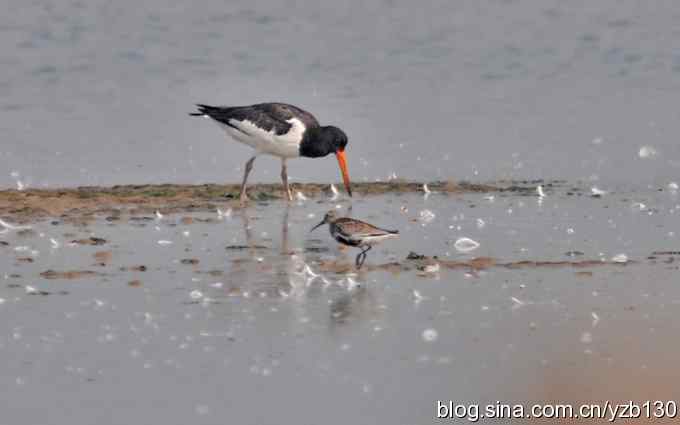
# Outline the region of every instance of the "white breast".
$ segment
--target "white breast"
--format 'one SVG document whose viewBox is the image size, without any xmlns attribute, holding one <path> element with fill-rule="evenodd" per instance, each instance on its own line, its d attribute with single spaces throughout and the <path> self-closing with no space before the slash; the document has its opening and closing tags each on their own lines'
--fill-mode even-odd
<svg viewBox="0 0 680 425">
<path fill-rule="evenodd" d="M 287 133 L 280 135 L 275 134 L 275 130 L 267 131 L 258 127 L 252 122 L 247 120 L 239 121 L 233 119 L 229 121 L 233 127 L 220 123 L 223 129 L 236 140 L 250 146 L 258 152 L 285 158 L 293 158 L 299 156 L 299 145 L 302 139 L 303 134 L 306 128 L 302 122 L 296 118 L 286 121 L 292 125 Z"/>
</svg>

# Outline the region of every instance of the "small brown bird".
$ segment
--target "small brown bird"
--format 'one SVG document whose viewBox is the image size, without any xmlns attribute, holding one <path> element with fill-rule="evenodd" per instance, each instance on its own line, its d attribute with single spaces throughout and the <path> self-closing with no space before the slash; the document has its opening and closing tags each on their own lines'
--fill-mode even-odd
<svg viewBox="0 0 680 425">
<path fill-rule="evenodd" d="M 325 214 L 324 219 L 310 230 L 310 232 L 325 224 L 329 224 L 329 230 L 332 237 L 338 242 L 344 245 L 362 248 L 362 251 L 356 256 L 355 263 L 359 270 L 364 262 L 368 251 L 375 245 L 387 239 L 398 237 L 398 231 L 382 229 L 368 223 L 348 217 L 337 217 L 336 212 L 332 210 Z"/>
</svg>

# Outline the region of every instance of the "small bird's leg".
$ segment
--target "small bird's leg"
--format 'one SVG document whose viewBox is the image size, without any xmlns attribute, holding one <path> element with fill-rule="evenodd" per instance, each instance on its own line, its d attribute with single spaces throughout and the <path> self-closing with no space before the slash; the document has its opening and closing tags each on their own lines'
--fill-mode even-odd
<svg viewBox="0 0 680 425">
<path fill-rule="evenodd" d="M 292 201 L 293 200 L 292 193 L 289 186 L 288 182 L 287 167 L 286 159 L 284 157 L 282 160 L 281 176 L 284 187 L 288 201 Z"/>
<path fill-rule="evenodd" d="M 355 261 L 356 263 L 357 269 L 361 268 L 367 256 L 367 254 L 366 254 L 372 247 L 370 244 L 366 249 L 362 250 L 360 254 L 357 257 Z"/>
<path fill-rule="evenodd" d="M 361 268 L 366 258 L 366 255 L 364 251 L 361 251 L 357 256 L 355 262 L 358 271 Z"/>
<path fill-rule="evenodd" d="M 247 162 L 246 161 L 244 174 L 239 197 L 241 206 L 245 206 L 248 200 L 248 197 L 246 191 L 246 185 L 249 173 L 251 172 L 256 156 L 252 156 Z"/>
</svg>

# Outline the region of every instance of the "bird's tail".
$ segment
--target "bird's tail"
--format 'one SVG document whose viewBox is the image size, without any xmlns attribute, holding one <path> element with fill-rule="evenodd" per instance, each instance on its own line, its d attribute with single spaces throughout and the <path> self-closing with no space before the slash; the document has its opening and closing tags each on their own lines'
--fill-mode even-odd
<svg viewBox="0 0 680 425">
<path fill-rule="evenodd" d="M 201 116 L 210 115 L 211 110 L 213 110 L 216 108 L 213 106 L 208 105 L 204 104 L 196 104 L 197 108 L 198 108 L 198 112 L 193 112 L 188 114 L 191 116 Z"/>
</svg>

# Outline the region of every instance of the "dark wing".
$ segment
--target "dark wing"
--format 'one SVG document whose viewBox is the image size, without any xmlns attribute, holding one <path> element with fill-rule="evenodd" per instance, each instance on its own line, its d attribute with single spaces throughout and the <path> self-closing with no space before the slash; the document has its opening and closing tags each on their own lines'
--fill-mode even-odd
<svg viewBox="0 0 680 425">
<path fill-rule="evenodd" d="M 380 236 L 391 234 L 398 234 L 398 231 L 382 229 L 362 221 L 349 218 L 339 218 L 334 222 L 337 232 L 342 235 L 344 239 L 357 240 L 362 238 Z"/>
<path fill-rule="evenodd" d="M 230 123 L 230 120 L 243 121 L 249 121 L 266 131 L 273 131 L 278 135 L 286 134 L 290 130 L 291 126 L 287 121 L 293 118 L 298 118 L 307 128 L 319 126 L 317 120 L 309 113 L 292 105 L 280 103 L 264 103 L 254 105 L 233 107 L 217 106 L 213 106 L 201 104 L 197 105 L 199 112 L 190 114 L 197 116 L 206 115 L 219 122 L 228 126 L 241 130 Z"/>
<path fill-rule="evenodd" d="M 317 119 L 310 113 L 293 105 L 282 103 L 264 103 L 260 104 L 254 105 L 250 108 L 252 108 L 265 114 L 277 120 L 285 122 L 293 118 L 297 118 L 304 124 L 306 128 L 311 128 L 320 126 Z"/>
</svg>

